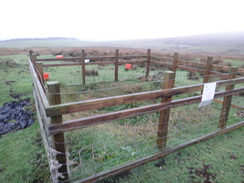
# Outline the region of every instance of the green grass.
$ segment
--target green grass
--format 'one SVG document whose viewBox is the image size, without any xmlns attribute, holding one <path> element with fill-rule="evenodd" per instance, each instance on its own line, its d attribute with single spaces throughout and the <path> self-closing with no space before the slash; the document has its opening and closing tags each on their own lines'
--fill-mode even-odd
<svg viewBox="0 0 244 183">
<path fill-rule="evenodd" d="M 226 183 L 232 182 L 241 183 L 244 181 L 243 171 L 244 161 L 244 149 L 243 140 L 244 127 L 224 135 L 219 136 L 215 138 L 168 155 L 167 157 L 141 166 L 130 171 L 123 175 L 109 178 L 104 181 L 100 181 L 100 183 L 145 183 L 149 182 L 156 183 L 162 182 L 171 183 L 179 182 L 180 183 L 186 183 L 190 182 L 195 183 L 219 183 L 217 182 Z"/>
<path fill-rule="evenodd" d="M 39 126 L 36 121 L 31 127 L 12 133 L 3 136 L 0 140 L 0 169 L 1 171 L 0 176 L 1 182 L 16 183 L 31 183 L 37 181 L 49 182 L 49 174 L 47 157 L 46 157 L 40 134 Z"/>
<path fill-rule="evenodd" d="M 105 181 L 112 182 L 204 182 L 207 178 L 204 174 L 209 174 L 210 182 L 241 182 L 243 178 L 242 174 L 244 164 L 243 159 L 243 128 L 218 137 L 206 142 L 193 146 L 167 156 L 164 160 L 166 165 L 164 165 L 163 160 L 159 160 L 134 169 L 124 178 L 118 176 L 110 178 Z M 155 131 L 157 127 L 158 117 L 158 113 L 153 113 L 150 115 L 144 115 L 137 117 L 117 121 L 107 124 L 66 133 L 66 138 L 69 143 L 68 149 L 71 154 L 69 158 L 75 161 L 80 162 L 79 154 L 83 155 L 84 159 L 82 159 L 83 167 L 72 172 L 73 176 L 80 176 L 82 171 L 82 178 L 91 175 L 93 170 L 95 172 L 106 170 L 118 165 L 131 161 L 150 154 L 158 150 L 155 146 L 156 135 Z M 39 127 L 37 122 L 29 128 L 5 135 L 0 140 L 0 180 L 11 183 L 20 182 L 34 183 L 39 181 L 48 183 L 50 174 L 49 172 L 48 163 L 41 140 Z M 138 70 L 125 72 L 124 66 L 120 66 L 121 78 L 130 80 L 113 83 L 113 73 L 112 66 L 107 66 L 102 69 L 95 66 L 88 66 L 89 69 L 98 69 L 99 73 L 99 77 L 87 77 L 87 81 L 91 83 L 85 88 L 82 86 L 73 86 L 62 91 L 66 92 L 73 91 L 79 92 L 85 89 L 98 89 L 109 87 L 111 88 L 128 85 L 132 86 L 118 89 L 113 89 L 91 93 L 87 93 L 63 96 L 64 100 L 69 101 L 101 97 L 159 89 L 161 88 L 161 83 L 149 83 L 137 86 L 138 80 L 135 78 L 139 75 L 144 75 L 143 68 L 138 68 Z M 169 146 L 173 146 L 211 131 L 217 129 L 217 120 L 221 106 L 214 103 L 210 108 L 198 110 L 196 105 L 185 106 L 181 108 L 172 109 L 172 118 L 171 129 L 168 142 Z M 14 55 L 12 56 L 0 56 L 0 62 L 8 60 L 13 63 L 12 66 L 2 64 L 0 68 L 0 76 L 3 80 L 0 84 L 1 91 L 0 102 L 1 105 L 11 100 L 18 100 L 12 98 L 9 94 L 20 95 L 20 99 L 31 98 L 34 106 L 33 99 L 31 79 L 27 64 L 28 59 L 26 55 Z M 45 72 L 50 72 L 51 76 L 50 80 L 57 80 L 61 82 L 62 86 L 74 83 L 81 83 L 81 66 L 55 68 L 45 68 Z M 198 81 L 192 80 L 187 80 L 187 71 L 177 70 L 176 86 L 190 85 L 202 82 L 202 77 Z M 142 102 L 131 105 L 123 105 L 96 111 L 92 111 L 97 114 L 136 107 L 141 105 L 150 104 Z M 213 118 L 214 123 L 202 125 L 198 134 L 193 132 L 200 127 L 189 128 L 192 125 L 200 123 L 197 119 L 200 117 L 204 118 L 204 114 L 208 114 L 208 117 Z M 243 119 L 235 116 L 237 110 L 232 109 L 230 113 L 231 120 L 229 124 L 233 124 Z M 63 117 L 67 119 L 76 118 L 87 114 L 77 114 Z M 196 94 L 190 94 L 190 95 L 178 96 L 175 99 L 188 96 L 192 96 Z M 152 71 L 150 75 L 156 75 L 158 71 Z M 207 173 L 201 173 L 205 167 Z M 15 81 L 7 84 L 6 81 Z M 150 101 L 151 104 L 157 101 Z M 91 146 L 91 144 L 96 144 L 96 146 Z M 154 165 L 159 163 L 159 167 Z M 177 124 L 183 124 L 181 127 Z M 182 133 L 178 132 L 183 129 Z M 180 116 L 179 120 L 176 116 Z M 181 123 L 185 121 L 189 123 Z M 198 111 L 196 114 L 194 110 Z"/>
</svg>

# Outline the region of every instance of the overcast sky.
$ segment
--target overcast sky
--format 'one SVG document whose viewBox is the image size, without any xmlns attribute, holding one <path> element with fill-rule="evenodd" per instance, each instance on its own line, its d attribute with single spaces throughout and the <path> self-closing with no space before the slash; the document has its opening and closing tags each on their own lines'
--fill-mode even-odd
<svg viewBox="0 0 244 183">
<path fill-rule="evenodd" d="M 159 38 L 208 33 L 216 32 L 244 30 L 244 0 L 69 0 L 65 1 L 57 0 L 1 0 L 0 9 L 0 39 L 21 38 L 48 37 L 73 37 L 84 40 L 113 40 L 136 39 Z"/>
</svg>

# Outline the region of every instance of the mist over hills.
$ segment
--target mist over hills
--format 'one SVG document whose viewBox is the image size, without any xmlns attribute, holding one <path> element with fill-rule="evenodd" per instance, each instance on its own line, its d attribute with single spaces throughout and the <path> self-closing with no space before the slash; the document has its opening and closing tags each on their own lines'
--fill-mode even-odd
<svg viewBox="0 0 244 183">
<path fill-rule="evenodd" d="M 7 48 L 15 47 L 19 48 L 40 47 L 105 47 L 120 47 L 143 48 L 149 48 L 158 50 L 163 52 L 174 51 L 194 53 L 211 53 L 228 54 L 240 56 L 244 56 L 244 31 L 237 31 L 235 32 L 229 32 L 215 33 L 198 35 L 175 37 L 152 39 L 124 40 L 112 41 L 86 41 L 80 40 L 76 38 L 58 37 L 40 38 L 29 38 L 13 39 L 0 41 L 0 47 L 9 47 Z"/>
</svg>

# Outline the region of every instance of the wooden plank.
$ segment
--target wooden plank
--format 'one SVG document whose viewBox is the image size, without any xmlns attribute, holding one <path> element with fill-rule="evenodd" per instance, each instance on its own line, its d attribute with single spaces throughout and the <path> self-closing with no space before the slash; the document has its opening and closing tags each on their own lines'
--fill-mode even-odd
<svg viewBox="0 0 244 183">
<path fill-rule="evenodd" d="M 237 109 L 244 110 L 244 107 L 238 106 L 233 104 L 232 103 L 230 107 L 233 108 Z M 213 101 L 220 104 L 223 104 L 223 101 L 216 99 L 213 100 Z"/>
<path fill-rule="evenodd" d="M 201 62 L 185 61 L 186 60 L 182 61 L 184 60 L 179 60 L 178 64 L 181 65 L 189 66 L 193 67 L 197 67 L 202 69 L 205 68 L 206 64 L 205 64 Z M 229 66 L 225 66 L 214 64 L 212 64 L 212 69 L 217 71 L 219 72 L 224 71 L 228 72 L 230 68 Z M 238 73 L 242 75 L 243 73 L 244 75 L 244 69 L 240 68 L 238 68 Z"/>
<path fill-rule="evenodd" d="M 142 58 L 142 59 L 147 58 L 147 55 L 123 55 L 125 56 L 121 55 L 120 54 L 119 58 L 124 59 L 129 59 Z"/>
<path fill-rule="evenodd" d="M 161 151 L 145 157 L 117 167 L 110 170 L 97 173 L 91 176 L 74 182 L 75 183 L 90 183 L 95 182 L 99 180 L 102 180 L 111 176 L 114 176 L 118 174 L 123 174 L 121 173 L 127 172 L 132 169 L 147 163 L 153 161 L 166 157 L 168 155 L 190 146 L 200 143 L 213 138 L 220 135 L 225 134 L 233 130 L 240 128 L 244 126 L 244 121 L 243 121 L 236 124 L 230 126 L 225 129 L 220 130 L 203 136 L 189 141 L 176 146 L 172 148 Z"/>
<path fill-rule="evenodd" d="M 228 120 L 228 117 L 231 105 L 232 97 L 233 96 L 225 96 L 223 101 L 222 108 L 220 116 L 219 124 L 219 128 L 225 128 Z M 231 67 L 229 73 L 229 79 L 231 79 L 235 78 L 238 68 L 236 67 Z M 228 85 L 226 86 L 226 90 L 233 90 L 235 86 L 235 85 L 231 84 L 233 85 Z"/>
<path fill-rule="evenodd" d="M 204 74 L 205 74 L 205 70 L 197 68 L 180 65 L 177 65 L 177 68 L 190 71 L 194 72 L 198 72 Z M 209 78 L 214 77 L 219 77 L 223 79 L 228 79 L 228 74 L 218 72 L 214 71 L 212 71 L 211 70 L 210 75 L 208 75 Z"/>
<path fill-rule="evenodd" d="M 149 76 L 150 66 L 151 55 L 151 51 L 149 48 L 147 51 L 147 56 L 146 69 L 146 78 L 150 77 Z"/>
<path fill-rule="evenodd" d="M 48 117 L 55 115 L 65 114 L 82 111 L 98 109 L 105 107 L 109 107 L 117 105 L 119 105 L 136 102 L 155 99 L 167 96 L 176 95 L 193 92 L 200 91 L 203 89 L 203 84 L 195 84 L 197 85 L 192 85 L 188 86 L 173 88 L 174 89 L 158 90 L 146 92 L 135 93 L 133 94 L 123 95 L 105 98 L 95 99 L 84 101 L 76 102 L 61 104 L 62 105 L 48 106 L 46 108 L 46 112 Z M 244 78 L 237 78 L 239 79 L 226 80 L 218 81 L 217 83 L 217 87 L 225 86 L 229 84 L 237 84 L 242 83 L 244 82 Z"/>
<path fill-rule="evenodd" d="M 115 52 L 115 58 L 116 56 L 115 63 L 115 68 L 114 79 L 116 83 L 118 80 L 118 66 L 119 62 L 118 64 L 119 60 L 118 58 L 119 56 L 119 49 L 116 49 Z"/>
<path fill-rule="evenodd" d="M 53 147 L 57 152 L 61 152 L 56 155 L 56 159 L 59 163 L 61 167 L 57 170 L 61 173 L 62 173 L 63 177 L 58 177 L 59 182 L 61 182 L 67 180 L 68 180 L 68 174 L 66 154 L 65 146 L 64 135 L 63 133 L 61 133 L 53 135 Z M 50 81 L 52 82 L 47 82 L 47 84 L 49 95 L 49 101 L 50 105 L 61 104 L 60 89 L 60 84 L 56 81 Z M 62 124 L 62 115 L 58 115 L 56 116 L 52 116 L 51 119 L 51 124 Z"/>
<path fill-rule="evenodd" d="M 196 72 L 203 73 L 204 75 L 205 71 L 205 70 L 192 67 L 185 66 L 181 65 L 177 65 L 177 68 L 190 71 L 192 72 Z"/>
<path fill-rule="evenodd" d="M 29 59 L 29 65 L 30 71 L 32 78 L 34 86 L 36 89 L 36 90 L 41 97 L 42 105 L 46 106 L 45 107 L 45 108 L 49 106 L 49 103 L 46 96 L 41 84 L 38 78 L 35 70 L 31 61 Z"/>
<path fill-rule="evenodd" d="M 37 62 L 36 65 L 36 72 L 39 80 L 42 86 L 42 87 L 44 91 L 44 80 L 43 73 L 44 75 L 43 68 L 43 64 L 41 62 Z"/>
<path fill-rule="evenodd" d="M 152 61 L 151 59 L 151 64 L 161 65 L 165 66 L 169 68 L 172 68 L 173 64 L 172 66 L 172 63 L 162 62 L 156 61 Z"/>
<path fill-rule="evenodd" d="M 144 60 L 137 60 L 139 61 L 135 60 L 137 61 L 133 60 L 129 60 L 125 61 L 119 61 L 119 64 L 124 64 L 128 63 L 132 64 L 145 63 L 148 61 Z"/>
<path fill-rule="evenodd" d="M 45 132 L 45 129 L 42 118 L 41 117 L 39 110 L 40 112 L 40 110 L 38 106 L 39 103 L 40 105 L 40 101 L 37 100 L 39 99 L 37 99 L 35 90 L 33 90 L 34 97 L 35 101 L 36 112 L 40 128 L 42 138 L 46 154 L 46 156 L 49 152 L 48 142 L 47 139 L 48 139 Z"/>
<path fill-rule="evenodd" d="M 92 126 L 105 123 L 114 121 L 115 120 L 125 119 L 131 117 L 139 116 L 141 115 L 150 113 L 164 110 L 170 107 L 171 108 L 187 105 L 195 103 L 200 102 L 202 98 L 201 94 L 200 96 L 196 96 L 183 99 L 176 100 L 169 102 L 162 103 L 149 105 L 141 107 L 134 108 L 120 111 L 103 114 L 102 114 L 98 116 L 94 116 L 83 118 L 67 121 L 61 124 L 53 125 L 48 128 L 50 134 L 56 134 L 81 128 L 89 127 Z M 244 90 L 244 87 L 242 88 L 232 90 L 219 92 L 215 93 L 215 98 L 224 97 L 222 96 L 232 95 L 236 93 L 240 92 Z"/>
<path fill-rule="evenodd" d="M 166 146 L 168 130 L 168 126 L 170 113 L 170 108 L 168 108 L 166 109 L 161 111 L 160 114 L 158 128 L 158 130 L 157 135 L 158 133 L 157 140 L 157 145 L 160 150 L 163 150 Z M 170 71 L 166 71 L 164 75 L 163 89 L 167 89 L 172 88 L 174 87 L 175 79 L 175 72 Z M 161 102 L 164 103 L 170 103 L 172 100 L 172 96 L 167 96 L 169 97 L 163 97 Z"/>
<path fill-rule="evenodd" d="M 74 66 L 81 65 L 80 61 L 79 63 L 66 63 L 52 64 L 43 64 L 43 67 L 59 67 L 62 66 L 60 67 L 65 66 Z"/>
<path fill-rule="evenodd" d="M 173 58 L 169 57 L 163 57 L 152 55 L 151 54 L 151 59 L 155 61 L 159 60 L 163 60 L 161 61 L 165 60 L 169 60 L 173 61 Z"/>
<path fill-rule="evenodd" d="M 85 51 L 83 48 L 81 52 L 82 58 L 81 57 L 82 71 L 82 84 L 85 85 L 86 81 L 85 76 L 86 78 L 85 71 Z"/>
<path fill-rule="evenodd" d="M 44 64 L 43 67 L 57 67 L 62 66 L 60 67 L 65 66 L 74 66 L 81 65 L 83 64 L 79 62 L 77 63 L 66 63 L 52 64 Z M 100 62 L 93 62 L 85 63 L 85 65 L 105 65 L 114 64 L 114 61 L 102 61 Z"/>
<path fill-rule="evenodd" d="M 40 59 L 42 58 L 37 59 L 37 61 L 48 62 L 52 61 L 50 62 L 57 61 L 80 61 L 81 59 L 81 57 L 68 57 L 64 58 L 50 58 Z"/>
<path fill-rule="evenodd" d="M 213 57 L 208 57 L 207 60 L 206 66 L 203 78 L 203 83 L 207 83 L 209 81 L 209 77 L 211 76 L 209 76 L 211 72 L 212 67 L 212 63 Z"/>
<path fill-rule="evenodd" d="M 173 61 L 173 65 L 171 69 L 173 71 L 171 72 L 176 72 L 178 60 L 179 55 L 178 57 L 178 52 L 175 52 L 174 55 Z"/>
<path fill-rule="evenodd" d="M 206 65 L 206 64 L 201 62 L 187 61 L 183 60 L 185 61 L 181 60 L 179 60 L 178 64 L 181 65 L 195 67 L 197 67 L 201 69 L 205 69 Z"/>
</svg>

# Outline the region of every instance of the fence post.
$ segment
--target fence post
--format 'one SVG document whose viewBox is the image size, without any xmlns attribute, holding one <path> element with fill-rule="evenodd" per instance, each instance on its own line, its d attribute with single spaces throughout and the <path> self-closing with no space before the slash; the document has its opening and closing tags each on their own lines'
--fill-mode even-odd
<svg viewBox="0 0 244 183">
<path fill-rule="evenodd" d="M 36 62 L 37 56 L 34 54 L 32 54 L 31 58 L 33 59 L 31 60 L 33 64 L 35 70 L 36 72 Z"/>
<path fill-rule="evenodd" d="M 115 52 L 115 82 L 119 81 L 118 80 L 118 59 L 119 53 L 119 49 L 116 49 Z"/>
<path fill-rule="evenodd" d="M 65 181 L 63 180 L 68 180 L 67 162 L 66 155 L 64 139 L 64 134 L 62 133 L 58 133 L 60 134 L 53 135 L 53 139 L 54 143 L 53 144 L 53 148 L 58 152 L 60 152 L 56 155 L 56 159 L 60 165 L 62 165 L 58 170 L 63 176 L 63 178 L 61 177 L 58 178 L 60 182 Z M 52 105 L 61 104 L 60 89 L 60 85 L 58 81 L 50 81 L 52 82 L 47 82 L 47 86 L 49 94 L 49 104 Z M 62 115 L 59 115 L 51 117 L 51 124 L 55 124 L 62 123 Z"/>
<path fill-rule="evenodd" d="M 39 80 L 41 84 L 43 89 L 44 89 L 44 85 L 43 70 L 43 63 L 39 62 L 36 63 L 37 75 Z"/>
<path fill-rule="evenodd" d="M 170 113 L 170 108 L 166 109 L 165 109 L 160 112 L 159 122 L 158 126 L 158 130 L 157 145 L 160 150 L 163 150 L 166 146 L 168 130 L 168 126 Z M 167 89 L 172 88 L 174 87 L 175 79 L 175 73 L 171 71 L 166 71 L 164 75 L 163 88 L 163 89 Z M 167 102 L 171 102 L 172 98 L 172 96 L 162 97 L 162 103 Z"/>
<path fill-rule="evenodd" d="M 82 69 L 82 83 L 84 86 L 86 82 L 85 81 L 85 51 L 86 50 L 82 49 L 82 54 L 81 52 L 82 59 L 81 57 Z"/>
<path fill-rule="evenodd" d="M 205 68 L 204 79 L 203 78 L 203 83 L 207 83 L 209 80 L 209 76 L 211 72 L 212 63 L 213 57 L 208 57 L 207 60 Z"/>
<path fill-rule="evenodd" d="M 149 76 L 150 65 L 151 55 L 151 49 L 148 49 L 147 52 L 147 57 L 146 70 L 146 78 L 150 77 Z"/>
<path fill-rule="evenodd" d="M 226 128 L 227 120 L 228 122 L 228 117 L 231 105 L 232 97 L 232 95 L 228 96 L 225 96 L 222 104 L 222 108 L 220 116 L 219 123 L 218 127 L 221 128 L 221 129 Z M 228 79 L 232 79 L 236 77 L 236 74 L 238 70 L 238 67 L 232 66 L 231 68 L 230 66 L 229 72 Z M 226 86 L 226 90 L 233 90 L 235 85 L 234 84 L 232 85 L 228 85 Z"/>
<path fill-rule="evenodd" d="M 177 66 L 178 60 L 178 52 L 175 52 L 174 55 L 173 61 L 172 72 L 175 72 L 176 73 Z"/>
<path fill-rule="evenodd" d="M 33 50 L 29 50 L 29 55 L 31 58 L 32 53 L 33 55 Z"/>
</svg>

